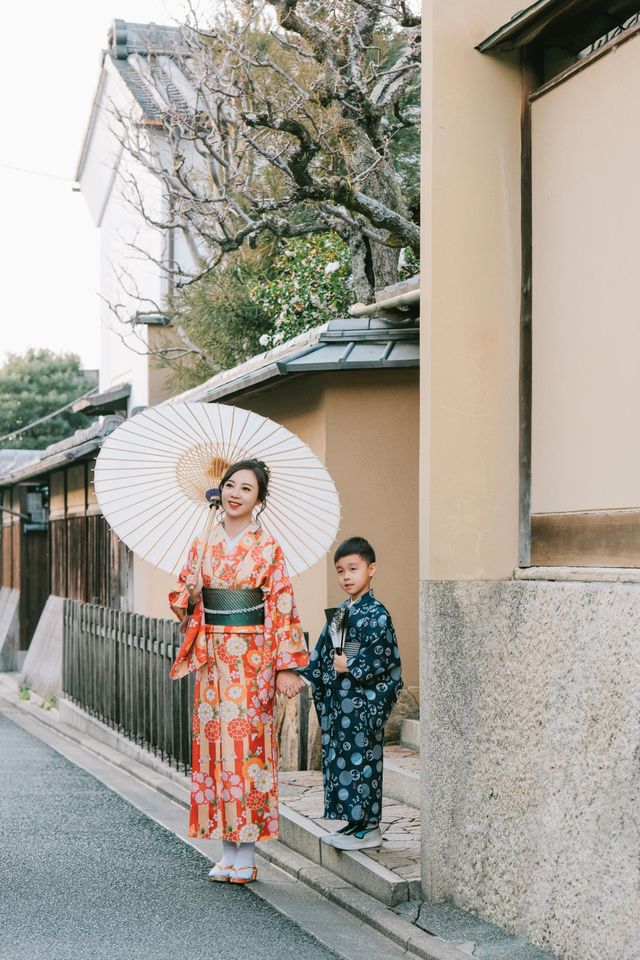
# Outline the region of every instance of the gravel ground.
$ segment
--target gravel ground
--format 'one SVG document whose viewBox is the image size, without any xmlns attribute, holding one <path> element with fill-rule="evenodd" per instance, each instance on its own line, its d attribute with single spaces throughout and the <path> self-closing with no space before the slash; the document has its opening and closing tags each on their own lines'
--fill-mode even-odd
<svg viewBox="0 0 640 960">
<path fill-rule="evenodd" d="M 208 864 L 199 854 L 89 775 L 0 714 L 0 960 L 23 960 L 26 956 L 47 960 L 227 960 L 336 960 L 334 954 L 245 888 L 207 882 Z"/>
</svg>

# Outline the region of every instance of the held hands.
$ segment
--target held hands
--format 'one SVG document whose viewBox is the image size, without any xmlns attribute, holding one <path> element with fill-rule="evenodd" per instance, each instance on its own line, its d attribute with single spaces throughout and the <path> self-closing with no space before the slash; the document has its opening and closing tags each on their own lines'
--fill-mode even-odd
<svg viewBox="0 0 640 960">
<path fill-rule="evenodd" d="M 283 695 L 290 699 L 298 695 L 306 685 L 302 679 L 295 671 L 289 670 L 282 670 L 277 672 L 276 677 L 276 690 L 278 694 Z"/>
</svg>

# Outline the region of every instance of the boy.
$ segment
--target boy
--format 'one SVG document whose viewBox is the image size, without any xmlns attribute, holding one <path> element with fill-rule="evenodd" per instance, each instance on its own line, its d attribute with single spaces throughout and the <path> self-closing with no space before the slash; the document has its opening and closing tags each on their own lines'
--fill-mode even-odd
<svg viewBox="0 0 640 960">
<path fill-rule="evenodd" d="M 311 687 L 321 729 L 325 807 L 324 818 L 346 820 L 346 825 L 336 833 L 323 836 L 322 841 L 340 850 L 356 850 L 381 846 L 382 840 L 379 824 L 382 803 L 383 747 L 384 725 L 402 686 L 400 658 L 396 637 L 389 612 L 371 593 L 371 582 L 376 570 L 376 560 L 373 548 L 363 537 L 352 537 L 340 544 L 333 557 L 340 586 L 350 598 L 334 611 L 326 611 L 329 622 L 324 628 L 307 667 L 298 672 Z"/>
</svg>

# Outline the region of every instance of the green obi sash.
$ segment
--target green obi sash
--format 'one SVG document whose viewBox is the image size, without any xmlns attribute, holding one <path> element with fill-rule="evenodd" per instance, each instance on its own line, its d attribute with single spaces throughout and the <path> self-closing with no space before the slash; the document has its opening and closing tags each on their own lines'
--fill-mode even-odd
<svg viewBox="0 0 640 960">
<path fill-rule="evenodd" d="M 202 592 L 206 625 L 234 626 L 242 626 L 259 625 L 264 623 L 264 595 L 260 588 L 235 589 L 231 588 L 206 588 Z"/>
</svg>

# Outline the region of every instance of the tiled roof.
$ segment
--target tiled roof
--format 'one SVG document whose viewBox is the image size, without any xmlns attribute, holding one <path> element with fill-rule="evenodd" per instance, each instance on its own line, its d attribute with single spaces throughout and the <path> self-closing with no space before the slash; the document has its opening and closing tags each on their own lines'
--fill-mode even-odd
<svg viewBox="0 0 640 960">
<path fill-rule="evenodd" d="M 0 487 L 11 486 L 19 482 L 47 474 L 52 470 L 68 464 L 73 461 L 85 459 L 100 447 L 105 437 L 124 421 L 122 416 L 104 416 L 97 420 L 87 428 L 80 430 L 61 441 L 48 447 L 43 451 L 0 451 Z M 32 455 L 12 463 L 2 458 L 5 453 Z"/>
<path fill-rule="evenodd" d="M 187 109 L 187 104 L 173 80 L 168 67 L 171 60 L 188 52 L 187 28 L 162 25 L 133 23 L 122 20 L 114 20 L 108 36 L 109 45 L 106 54 L 140 107 L 146 120 L 158 121 L 168 112 Z"/>
<path fill-rule="evenodd" d="M 37 450 L 9 449 L 0 450 L 0 476 L 17 469 L 27 464 L 40 458 L 43 451 Z"/>
<path fill-rule="evenodd" d="M 259 355 L 232 369 L 221 372 L 202 384 L 165 402 L 188 401 L 211 402 L 238 395 L 270 380 L 287 375 L 335 370 L 383 369 L 419 367 L 419 321 L 415 317 L 402 324 L 389 322 L 378 316 L 336 319 L 263 354 Z"/>
</svg>

